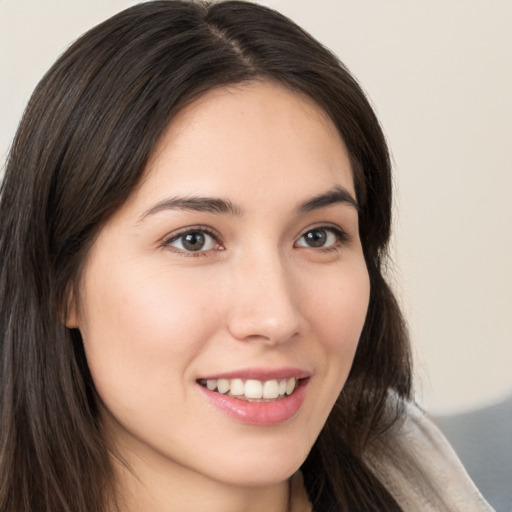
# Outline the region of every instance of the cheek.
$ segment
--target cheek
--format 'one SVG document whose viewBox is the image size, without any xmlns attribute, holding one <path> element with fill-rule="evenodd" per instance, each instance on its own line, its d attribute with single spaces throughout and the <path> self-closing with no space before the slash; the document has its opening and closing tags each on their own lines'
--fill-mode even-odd
<svg viewBox="0 0 512 512">
<path fill-rule="evenodd" d="M 321 418 L 326 418 L 343 387 L 350 372 L 366 317 L 368 307 L 370 291 L 369 277 L 364 261 L 360 260 L 344 267 L 337 280 L 325 279 L 323 290 L 316 301 L 310 303 L 310 324 L 315 328 L 318 350 L 322 350 L 323 367 L 320 373 L 325 377 L 324 384 L 325 400 L 322 406 Z"/>
<path fill-rule="evenodd" d="M 346 357 L 355 352 L 365 320 L 369 302 L 370 288 L 368 273 L 363 261 L 357 261 L 350 265 L 346 265 L 339 273 L 339 277 L 327 276 L 323 281 L 324 287 L 316 287 L 316 293 L 310 291 L 309 296 L 317 298 L 308 305 L 310 317 L 310 323 L 314 325 L 322 340 L 324 349 L 331 355 L 341 357 L 346 361 Z"/>
<path fill-rule="evenodd" d="M 215 327 L 215 310 L 211 307 L 212 299 L 204 289 L 201 293 L 187 282 L 182 282 L 175 274 L 171 280 L 163 269 L 149 269 L 131 264 L 129 272 L 123 272 L 123 264 L 106 272 L 90 272 L 86 277 L 84 289 L 90 292 L 84 296 L 84 309 L 80 326 L 89 366 L 98 391 L 104 400 L 110 395 L 117 400 L 134 392 L 144 400 L 153 397 L 155 387 L 164 386 L 176 393 L 180 392 L 178 386 L 172 385 L 184 376 L 190 363 L 201 351 L 205 342 Z"/>
<path fill-rule="evenodd" d="M 308 354 L 310 360 L 315 361 L 314 377 L 310 383 L 310 393 L 308 397 L 307 418 L 305 432 L 312 446 L 329 415 L 335 402 L 344 386 L 351 368 L 367 313 L 370 289 L 368 273 L 363 258 L 352 261 L 345 261 L 338 268 L 329 270 L 324 273 L 317 273 L 315 281 L 305 280 L 301 283 L 302 293 L 302 309 L 305 313 L 310 331 L 309 336 L 305 336 L 301 346 L 302 352 Z"/>
</svg>

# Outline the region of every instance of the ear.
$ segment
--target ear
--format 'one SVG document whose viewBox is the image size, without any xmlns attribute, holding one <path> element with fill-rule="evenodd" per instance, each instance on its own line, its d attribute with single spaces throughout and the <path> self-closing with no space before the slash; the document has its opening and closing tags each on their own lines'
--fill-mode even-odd
<svg viewBox="0 0 512 512">
<path fill-rule="evenodd" d="M 68 313 L 68 314 L 65 319 L 64 323 L 67 328 L 72 329 L 77 328 L 79 327 L 78 320 L 77 316 L 73 313 Z"/>
<path fill-rule="evenodd" d="M 67 328 L 72 329 L 79 328 L 79 321 L 78 308 L 76 296 L 71 286 L 66 295 L 67 297 L 66 302 L 64 306 L 63 317 L 63 323 Z"/>
</svg>

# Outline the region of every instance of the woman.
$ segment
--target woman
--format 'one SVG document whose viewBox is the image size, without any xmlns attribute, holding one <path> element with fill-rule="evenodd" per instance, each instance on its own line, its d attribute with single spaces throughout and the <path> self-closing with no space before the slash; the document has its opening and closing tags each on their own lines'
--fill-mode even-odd
<svg viewBox="0 0 512 512">
<path fill-rule="evenodd" d="M 0 218 L 2 366 L 0 505 L 1 511 L 209 511 L 461 510 L 489 510 L 438 433 L 409 401 L 411 396 L 410 354 L 403 319 L 381 272 L 390 233 L 391 179 L 387 148 L 377 120 L 359 86 L 336 58 L 289 20 L 271 10 L 245 2 L 201 3 L 159 1 L 136 5 L 96 27 L 71 46 L 44 77 L 34 93 L 15 138 L 2 187 Z"/>
</svg>

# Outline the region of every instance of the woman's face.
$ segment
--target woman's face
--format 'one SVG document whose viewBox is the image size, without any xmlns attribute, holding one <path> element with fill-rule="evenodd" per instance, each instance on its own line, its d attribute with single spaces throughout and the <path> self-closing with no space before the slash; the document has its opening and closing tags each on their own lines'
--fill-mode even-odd
<svg viewBox="0 0 512 512">
<path fill-rule="evenodd" d="M 156 471 L 191 479 L 209 479 L 235 485 L 263 485 L 281 481 L 296 471 L 309 452 L 347 378 L 362 329 L 369 301 L 369 281 L 358 232 L 358 214 L 348 153 L 332 122 L 312 101 L 273 83 L 252 83 L 210 92 L 179 113 L 171 122 L 149 162 L 144 179 L 121 209 L 105 225 L 90 251 L 82 279 L 79 304 L 73 308 L 66 324 L 80 329 L 91 374 L 103 405 L 103 423 L 116 449 L 141 475 Z"/>
</svg>

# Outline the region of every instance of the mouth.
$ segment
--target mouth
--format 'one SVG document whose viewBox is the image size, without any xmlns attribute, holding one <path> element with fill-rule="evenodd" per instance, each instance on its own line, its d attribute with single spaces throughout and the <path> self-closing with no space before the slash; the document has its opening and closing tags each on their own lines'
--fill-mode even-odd
<svg viewBox="0 0 512 512">
<path fill-rule="evenodd" d="M 273 368 L 250 368 L 197 378 L 196 383 L 203 396 L 218 409 L 237 422 L 260 426 L 270 426 L 280 424 L 293 419 L 299 412 L 305 399 L 311 376 L 309 371 L 291 367 Z"/>
<path fill-rule="evenodd" d="M 203 387 L 211 391 L 243 401 L 257 403 L 276 402 L 284 399 L 293 394 L 306 378 L 301 378 L 291 377 L 289 378 L 262 380 L 237 378 L 229 379 L 225 378 L 215 379 L 198 379 L 197 383 Z"/>
</svg>

